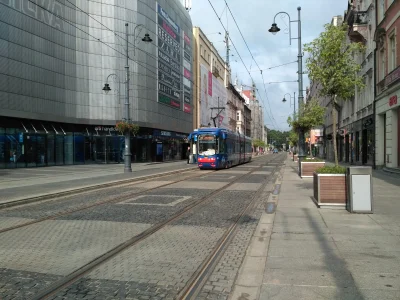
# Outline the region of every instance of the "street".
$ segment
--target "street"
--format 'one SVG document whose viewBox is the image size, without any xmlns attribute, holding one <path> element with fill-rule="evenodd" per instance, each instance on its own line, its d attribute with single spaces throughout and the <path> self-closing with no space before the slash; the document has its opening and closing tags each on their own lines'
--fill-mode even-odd
<svg viewBox="0 0 400 300">
<path fill-rule="evenodd" d="M 211 260 L 210 256 L 217 246 L 223 245 L 225 251 L 218 258 L 216 267 L 207 271 L 206 280 L 200 287 L 195 285 L 197 297 L 227 299 L 247 248 L 248 243 L 261 215 L 257 208 L 266 200 L 286 154 L 260 156 L 247 164 L 221 171 L 204 171 L 196 170 L 89 192 L 7 208 L 0 210 L 0 289 L 3 299 L 39 299 L 47 295 L 51 299 L 173 299 L 185 291 L 191 291 L 192 277 L 197 275 L 203 263 Z M 230 238 L 224 243 L 220 240 L 224 236 Z"/>
</svg>

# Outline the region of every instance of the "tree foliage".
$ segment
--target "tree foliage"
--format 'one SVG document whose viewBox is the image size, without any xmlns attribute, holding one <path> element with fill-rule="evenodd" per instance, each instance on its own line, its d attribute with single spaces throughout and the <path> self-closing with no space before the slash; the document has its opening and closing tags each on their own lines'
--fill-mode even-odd
<svg viewBox="0 0 400 300">
<path fill-rule="evenodd" d="M 299 137 L 298 138 L 298 133 L 292 130 L 293 131 L 290 131 L 288 139 L 289 141 L 289 145 L 292 146 L 297 146 Z"/>
<path fill-rule="evenodd" d="M 333 144 L 335 159 L 335 165 L 338 166 L 338 160 L 336 140 L 336 121 L 337 97 L 345 101 L 351 98 L 355 93 L 356 87 L 361 88 L 364 86 L 363 79 L 358 73 L 362 67 L 355 61 L 354 56 L 358 53 L 365 51 L 364 45 L 360 43 L 346 43 L 346 37 L 348 30 L 348 25 L 335 26 L 331 24 L 326 24 L 324 32 L 317 38 L 310 43 L 305 45 L 304 50 L 310 54 L 306 61 L 309 77 L 314 82 L 319 83 L 319 96 L 323 97 L 327 97 L 331 98 L 333 127 Z"/>
<path fill-rule="evenodd" d="M 288 131 L 282 131 L 270 129 L 269 130 L 266 126 L 265 128 L 266 132 L 267 130 L 268 144 L 272 144 L 277 147 L 281 147 L 283 143 L 284 144 L 287 144 L 287 142 L 289 135 L 290 132 Z"/>
<path fill-rule="evenodd" d="M 254 147 L 266 147 L 266 143 L 263 141 L 258 139 L 254 139 L 253 142 L 252 141 Z"/>
<path fill-rule="evenodd" d="M 302 106 L 300 110 L 302 115 L 296 114 L 293 119 L 290 115 L 288 118 L 288 123 L 292 128 L 295 132 L 299 132 L 300 128 L 307 132 L 313 128 L 324 124 L 325 118 L 325 112 L 326 108 L 320 106 L 316 98 L 312 98 L 312 99 Z"/>
<path fill-rule="evenodd" d="M 362 67 L 354 60 L 354 55 L 366 50 L 362 43 L 346 43 L 346 37 L 348 30 L 348 25 L 344 24 L 340 26 L 335 26 L 331 24 L 325 24 L 325 31 L 321 33 L 319 37 L 314 40 L 310 43 L 304 45 L 304 50 L 310 54 L 306 61 L 309 77 L 311 80 L 320 84 L 319 96 L 327 96 L 332 97 L 335 95 L 341 99 L 346 100 L 351 98 L 355 93 L 355 87 L 363 87 L 363 82 L 362 77 L 357 74 Z"/>
</svg>

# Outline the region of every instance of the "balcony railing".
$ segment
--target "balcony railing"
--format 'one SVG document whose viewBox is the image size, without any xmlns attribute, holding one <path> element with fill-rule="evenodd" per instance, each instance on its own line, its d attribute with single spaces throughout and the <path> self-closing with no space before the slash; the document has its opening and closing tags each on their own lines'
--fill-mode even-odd
<svg viewBox="0 0 400 300">
<path fill-rule="evenodd" d="M 400 65 L 392 71 L 385 77 L 384 82 L 384 86 L 387 87 L 395 83 L 400 80 Z"/>
</svg>

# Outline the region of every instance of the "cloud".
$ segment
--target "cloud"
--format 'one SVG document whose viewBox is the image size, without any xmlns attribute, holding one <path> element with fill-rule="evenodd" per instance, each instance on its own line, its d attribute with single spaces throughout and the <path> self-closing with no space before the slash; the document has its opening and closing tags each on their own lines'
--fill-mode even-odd
<svg viewBox="0 0 400 300">
<path fill-rule="evenodd" d="M 301 5 L 302 44 L 310 42 L 322 32 L 324 24 L 330 23 L 333 16 L 342 14 L 347 7 L 347 0 L 285 0 L 280 2 L 265 0 L 227 0 L 228 4 L 251 51 L 258 65 L 253 60 L 223 0 L 210 0 L 225 27 L 228 31 L 234 45 L 230 45 L 231 51 L 230 59 L 232 71 L 232 79 L 234 80 L 237 74 L 239 81 L 250 86 L 253 78 L 258 89 L 258 93 L 261 97 L 260 103 L 264 108 L 264 124 L 272 124 L 279 129 L 288 130 L 289 128 L 286 122 L 287 116 L 293 113 L 293 107 L 289 106 L 289 101 L 282 103 L 283 94 L 296 92 L 296 98 L 298 94 L 298 82 L 275 84 L 265 84 L 265 88 L 258 68 L 264 69 L 297 60 L 298 50 L 298 39 L 293 39 L 289 46 L 289 36 L 285 29 L 291 23 L 291 38 L 297 38 L 298 32 L 297 22 L 289 23 L 288 17 L 284 14 L 276 15 L 276 22 L 282 30 L 274 36 L 268 31 L 277 12 L 285 11 L 290 15 L 291 21 L 296 21 L 298 17 L 297 7 Z M 208 0 L 193 1 L 191 15 L 193 26 L 199 26 L 209 38 L 224 59 L 226 58 L 226 50 L 224 40 L 224 30 Z M 263 71 L 264 82 L 297 80 L 297 63 Z M 305 90 L 309 82 L 307 76 L 303 74 L 303 89 Z M 303 72 L 305 68 L 305 56 L 303 62 Z M 245 67 L 251 71 L 249 76 Z M 223 34 L 211 34 L 219 31 Z M 243 63 L 238 55 L 242 57 Z"/>
</svg>

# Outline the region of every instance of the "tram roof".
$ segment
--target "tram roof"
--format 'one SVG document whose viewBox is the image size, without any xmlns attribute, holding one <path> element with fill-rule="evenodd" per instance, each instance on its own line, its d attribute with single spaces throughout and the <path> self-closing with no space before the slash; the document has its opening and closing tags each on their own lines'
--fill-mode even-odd
<svg viewBox="0 0 400 300">
<path fill-rule="evenodd" d="M 189 139 L 191 139 L 192 135 L 195 135 L 201 133 L 214 133 L 218 134 L 222 132 L 233 134 L 239 134 L 236 132 L 234 132 L 228 129 L 215 127 L 204 127 L 202 128 L 194 129 L 194 131 L 189 134 Z M 244 136 L 248 139 L 252 139 L 250 137 Z"/>
</svg>

